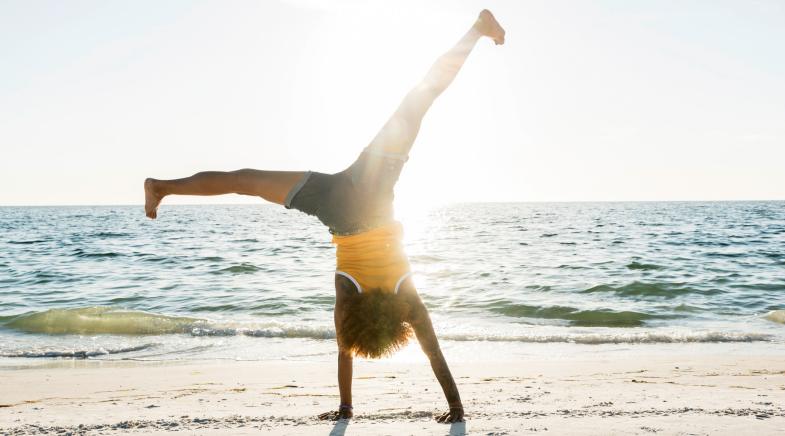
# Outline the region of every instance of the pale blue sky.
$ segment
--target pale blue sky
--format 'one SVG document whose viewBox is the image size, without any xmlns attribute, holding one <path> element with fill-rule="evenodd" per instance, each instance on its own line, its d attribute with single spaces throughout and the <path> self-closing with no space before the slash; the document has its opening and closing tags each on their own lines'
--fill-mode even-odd
<svg viewBox="0 0 785 436">
<path fill-rule="evenodd" d="M 501 48 L 482 40 L 451 88 L 432 106 L 398 187 L 398 201 L 414 205 L 433 201 L 543 201 L 785 199 L 785 3 L 778 1 L 453 1 L 413 2 L 287 0 L 283 1 L 1 1 L 0 6 L 0 204 L 141 204 L 143 177 L 182 177 L 200 170 L 244 168 L 338 171 L 351 162 L 438 55 L 460 37 L 483 6 L 492 9 L 508 31 L 508 43 Z M 173 202 L 243 202 L 251 200 L 230 195 L 219 199 L 185 198 Z"/>
</svg>

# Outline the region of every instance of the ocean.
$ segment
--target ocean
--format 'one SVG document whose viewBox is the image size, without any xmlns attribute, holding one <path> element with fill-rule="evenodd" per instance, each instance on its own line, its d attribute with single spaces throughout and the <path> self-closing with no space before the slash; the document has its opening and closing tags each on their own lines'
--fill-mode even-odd
<svg viewBox="0 0 785 436">
<path fill-rule="evenodd" d="M 488 353 L 513 352 L 519 355 L 647 349 L 697 349 L 723 344 L 738 348 L 750 344 L 782 349 L 785 342 L 785 202 L 480 203 L 449 205 L 401 217 L 417 289 L 428 308 L 448 359 L 480 359 Z M 220 359 L 253 360 L 277 359 L 332 360 L 336 349 L 332 320 L 334 252 L 328 231 L 314 218 L 273 205 L 164 206 L 156 221 L 145 218 L 142 206 L 0 207 L 0 365 L 31 361 L 72 359 L 155 360 Z M 405 357 L 419 353 L 415 345 L 398 353 Z"/>
</svg>

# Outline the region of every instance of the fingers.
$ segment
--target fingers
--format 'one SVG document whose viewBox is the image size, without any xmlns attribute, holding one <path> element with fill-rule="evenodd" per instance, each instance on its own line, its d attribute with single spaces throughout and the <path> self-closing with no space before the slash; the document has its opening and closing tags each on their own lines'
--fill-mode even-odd
<svg viewBox="0 0 785 436">
<path fill-rule="evenodd" d="M 439 423 L 450 423 L 451 421 L 451 414 L 450 412 L 446 412 L 436 417 L 436 421 Z"/>
<path fill-rule="evenodd" d="M 338 412 L 334 411 L 329 411 L 331 412 L 326 412 L 319 415 L 318 414 L 318 419 L 323 420 L 329 420 L 333 421 L 338 419 Z"/>
<path fill-rule="evenodd" d="M 325 420 L 336 421 L 340 419 L 348 419 L 353 416 L 351 411 L 345 410 L 341 410 L 337 411 L 331 411 L 322 413 L 317 416 L 319 420 Z"/>
<path fill-rule="evenodd" d="M 462 410 L 452 410 L 452 411 L 443 413 L 434 417 L 438 423 L 455 423 L 464 421 L 464 415 Z M 336 421 L 340 419 L 347 419 L 353 416 L 347 411 L 342 410 L 340 411 L 330 411 L 318 415 L 318 419 Z"/>
<path fill-rule="evenodd" d="M 464 416 L 463 411 L 459 410 L 454 410 L 452 411 L 443 413 L 435 417 L 435 420 L 439 423 L 449 423 L 464 422 Z"/>
</svg>

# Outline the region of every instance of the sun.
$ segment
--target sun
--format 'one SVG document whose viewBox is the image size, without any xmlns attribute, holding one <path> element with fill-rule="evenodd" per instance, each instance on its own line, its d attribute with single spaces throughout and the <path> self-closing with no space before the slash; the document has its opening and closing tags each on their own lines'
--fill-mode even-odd
<svg viewBox="0 0 785 436">
<path fill-rule="evenodd" d="M 403 224 L 404 228 L 404 241 L 411 241 L 426 239 L 430 221 L 433 217 L 432 212 L 444 204 L 426 194 L 411 188 L 418 186 L 415 184 L 408 184 L 396 188 L 396 196 L 394 205 L 395 211 L 395 218 Z"/>
</svg>

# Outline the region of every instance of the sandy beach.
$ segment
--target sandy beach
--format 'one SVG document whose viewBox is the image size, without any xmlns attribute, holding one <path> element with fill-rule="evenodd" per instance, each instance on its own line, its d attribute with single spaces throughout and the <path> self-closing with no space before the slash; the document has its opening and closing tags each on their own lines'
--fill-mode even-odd
<svg viewBox="0 0 785 436">
<path fill-rule="evenodd" d="M 451 365 L 460 387 L 467 414 L 466 423 L 447 425 L 435 423 L 431 417 L 444 406 L 443 396 L 427 364 L 374 361 L 356 361 L 354 388 L 355 418 L 348 422 L 320 422 L 314 416 L 335 407 L 338 402 L 334 363 L 275 361 L 251 362 L 221 361 L 176 363 L 71 361 L 48 362 L 31 367 L 0 370 L 0 431 L 5 435 L 40 434 L 222 434 L 226 435 L 253 434 L 476 434 L 491 435 L 526 434 L 758 434 L 785 434 L 785 363 L 780 356 L 670 355 L 663 356 L 601 357 L 594 359 L 534 360 L 458 363 Z"/>
</svg>

